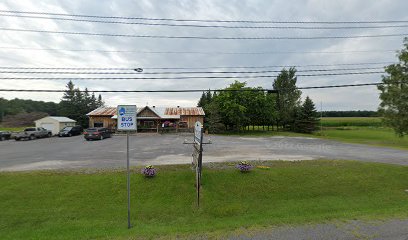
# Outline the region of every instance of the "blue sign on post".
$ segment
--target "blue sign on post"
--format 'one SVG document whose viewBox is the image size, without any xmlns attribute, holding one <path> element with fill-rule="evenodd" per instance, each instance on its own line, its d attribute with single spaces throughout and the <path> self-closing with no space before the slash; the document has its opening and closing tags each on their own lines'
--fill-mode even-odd
<svg viewBox="0 0 408 240">
<path fill-rule="evenodd" d="M 130 170 L 129 147 L 129 131 L 132 131 L 137 130 L 137 121 L 136 117 L 137 111 L 136 105 L 119 105 L 117 108 L 117 128 L 118 130 L 127 131 L 126 137 L 127 141 L 126 148 L 126 153 L 127 181 L 127 201 L 128 215 L 127 213 L 128 219 L 128 229 L 132 228 L 131 227 L 130 216 Z"/>
<path fill-rule="evenodd" d="M 132 131 L 137 130 L 137 121 L 136 117 L 137 109 L 135 105 L 119 105 L 117 108 L 117 128 L 118 130 L 127 131 Z"/>
</svg>

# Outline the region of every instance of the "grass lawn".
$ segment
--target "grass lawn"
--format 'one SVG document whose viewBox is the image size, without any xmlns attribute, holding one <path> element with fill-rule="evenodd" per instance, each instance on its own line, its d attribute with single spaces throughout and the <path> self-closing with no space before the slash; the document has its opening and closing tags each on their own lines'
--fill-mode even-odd
<svg viewBox="0 0 408 240">
<path fill-rule="evenodd" d="M 152 179 L 145 179 L 139 174 L 133 174 L 131 178 L 132 214 L 133 229 L 128 230 L 126 220 L 126 180 L 125 173 L 120 171 L 82 172 L 62 172 L 48 171 L 13 173 L 0 173 L 0 239 L 114 239 L 173 237 L 188 237 L 192 235 L 218 236 L 234 231 L 242 231 L 283 224 L 296 224 L 352 219 L 382 219 L 392 217 L 408 218 L 408 194 L 403 190 L 408 189 L 408 167 L 404 166 L 348 161 L 319 161 L 281 162 L 266 162 L 261 164 L 270 166 L 270 169 L 254 168 L 252 172 L 245 174 L 240 173 L 229 164 L 210 165 L 204 168 L 203 178 L 202 207 L 197 211 L 195 204 L 194 174 L 189 166 L 159 166 L 158 176 Z"/>
<path fill-rule="evenodd" d="M 4 131 L 17 132 L 23 131 L 23 130 L 28 127 L 5 127 L 0 125 L 0 131 Z"/>
</svg>

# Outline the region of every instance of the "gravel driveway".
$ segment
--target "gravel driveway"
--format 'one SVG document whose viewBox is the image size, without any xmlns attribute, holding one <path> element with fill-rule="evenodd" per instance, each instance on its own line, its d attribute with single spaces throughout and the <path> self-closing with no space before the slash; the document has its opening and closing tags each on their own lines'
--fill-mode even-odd
<svg viewBox="0 0 408 240">
<path fill-rule="evenodd" d="M 322 158 L 329 159 L 347 159 L 408 165 L 408 151 L 381 147 L 377 147 L 355 144 L 349 144 L 315 138 L 295 137 L 247 137 L 225 136 L 211 136 L 212 145 L 204 145 L 204 162 L 212 162 L 250 160 L 309 160 Z M 17 142 L 12 140 L 0 142 L 0 171 L 12 171 L 42 169 L 101 168 L 116 168 L 125 167 L 126 151 L 126 136 L 116 136 L 100 141 L 85 141 L 81 135 L 69 138 L 51 138 Z M 155 164 L 153 165 L 191 163 L 192 146 L 183 144 L 184 139 L 191 140 L 193 135 L 173 135 L 139 134 L 130 137 L 130 151 L 131 165 L 138 165 Z M 206 141 L 209 136 L 204 136 Z"/>
</svg>

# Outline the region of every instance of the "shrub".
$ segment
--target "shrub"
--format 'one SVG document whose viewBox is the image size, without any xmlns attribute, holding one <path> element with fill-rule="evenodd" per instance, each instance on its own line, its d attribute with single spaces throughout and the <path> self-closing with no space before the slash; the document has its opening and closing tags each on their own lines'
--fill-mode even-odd
<svg viewBox="0 0 408 240">
<path fill-rule="evenodd" d="M 248 172 L 252 169 L 252 165 L 249 162 L 245 161 L 241 161 L 237 166 L 236 164 L 237 169 L 238 169 L 242 172 Z"/>
<path fill-rule="evenodd" d="M 143 173 L 145 177 L 154 177 L 156 174 L 156 169 L 151 165 L 146 166 L 145 168 L 143 168 L 141 172 L 142 172 L 142 175 Z"/>
</svg>

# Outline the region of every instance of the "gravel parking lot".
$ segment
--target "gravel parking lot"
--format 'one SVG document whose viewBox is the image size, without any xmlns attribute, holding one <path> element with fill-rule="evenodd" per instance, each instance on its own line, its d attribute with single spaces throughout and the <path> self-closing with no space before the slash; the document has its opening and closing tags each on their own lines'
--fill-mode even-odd
<svg viewBox="0 0 408 240">
<path fill-rule="evenodd" d="M 313 138 L 295 137 L 246 137 L 224 136 L 210 136 L 213 144 L 204 146 L 204 162 L 236 161 L 243 160 L 309 160 L 322 158 L 329 159 L 347 159 L 408 165 L 408 151 L 387 148 L 362 145 L 341 143 L 334 141 Z M 100 141 L 85 141 L 82 135 L 68 138 L 61 138 L 57 137 L 17 142 L 13 140 L 0 142 L 0 171 L 16 171 L 42 169 L 107 168 L 118 168 L 125 167 L 126 161 L 126 136 L 116 136 Z M 192 135 L 183 136 L 172 134 L 165 135 L 147 134 L 130 135 L 130 151 L 131 165 L 141 165 L 152 164 L 156 165 L 169 164 L 191 163 L 192 146 L 183 144 L 184 139 L 191 141 Z"/>
</svg>

